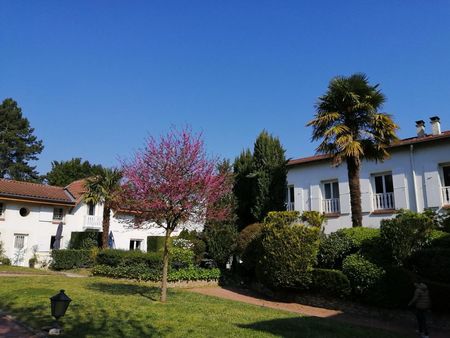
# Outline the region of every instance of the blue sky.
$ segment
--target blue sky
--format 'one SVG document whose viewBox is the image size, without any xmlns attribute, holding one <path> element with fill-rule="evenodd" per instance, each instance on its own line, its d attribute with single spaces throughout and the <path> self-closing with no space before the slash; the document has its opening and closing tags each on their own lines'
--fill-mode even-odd
<svg viewBox="0 0 450 338">
<path fill-rule="evenodd" d="M 264 128 L 280 138 L 290 158 L 314 154 L 315 145 L 310 142 L 311 130 L 304 126 L 314 113 L 314 104 L 333 76 L 365 71 L 373 83 L 379 83 L 388 100 L 383 110 L 392 114 L 401 127 L 399 134 L 403 138 L 415 135 L 414 121 L 440 115 L 443 129 L 450 129 L 450 1 L 444 1 L 205 1 L 79 1 L 14 1 L 0 2 L 0 98 L 13 97 L 19 104 L 45 146 L 37 167 L 44 174 L 50 167 L 50 161 L 78 157 L 109 166 L 117 164 L 117 157 L 126 158 L 142 145 L 145 137 L 166 132 L 173 125 L 191 125 L 195 131 L 203 131 L 209 153 L 232 159 L 245 147 L 251 147 L 258 133 Z"/>
</svg>

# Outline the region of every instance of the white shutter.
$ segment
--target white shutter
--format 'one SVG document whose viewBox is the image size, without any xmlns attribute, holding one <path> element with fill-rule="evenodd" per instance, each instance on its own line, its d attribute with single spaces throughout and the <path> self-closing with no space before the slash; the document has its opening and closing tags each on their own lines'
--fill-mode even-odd
<svg viewBox="0 0 450 338">
<path fill-rule="evenodd" d="M 304 207 L 303 200 L 303 192 L 302 188 L 294 187 L 294 204 L 295 210 L 302 212 L 305 210 Z"/>
<path fill-rule="evenodd" d="M 361 204 L 362 212 L 365 213 L 372 212 L 373 205 L 372 200 L 372 195 L 371 182 L 370 178 L 361 178 L 360 181 L 361 200 Z"/>
<path fill-rule="evenodd" d="M 53 207 L 43 206 L 40 207 L 39 217 L 39 221 L 47 222 L 51 222 L 53 218 Z"/>
<path fill-rule="evenodd" d="M 341 214 L 350 214 L 351 210 L 350 201 L 350 194 L 348 182 L 346 180 L 342 182 L 340 180 L 339 185 L 339 189 L 340 197 L 339 195 L 340 201 L 340 210 Z"/>
<path fill-rule="evenodd" d="M 408 204 L 408 200 L 405 174 L 403 173 L 401 168 L 396 168 L 398 169 L 395 169 L 392 175 L 393 180 L 394 194 L 394 201 L 395 209 L 408 209 L 409 205 Z"/>
<path fill-rule="evenodd" d="M 311 185 L 310 190 L 311 188 L 311 211 L 317 211 L 321 212 L 321 197 L 320 186 L 318 185 Z"/>
<path fill-rule="evenodd" d="M 426 195 L 427 202 L 426 207 L 430 208 L 439 207 L 442 205 L 441 196 L 440 186 L 441 186 L 439 174 L 437 165 L 429 165 L 424 168 L 424 175 Z"/>
</svg>

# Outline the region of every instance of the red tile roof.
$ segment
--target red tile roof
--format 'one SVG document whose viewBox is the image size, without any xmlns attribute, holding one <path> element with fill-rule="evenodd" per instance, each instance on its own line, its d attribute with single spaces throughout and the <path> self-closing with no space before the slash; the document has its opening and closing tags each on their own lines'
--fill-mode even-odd
<svg viewBox="0 0 450 338">
<path fill-rule="evenodd" d="M 75 205 L 75 201 L 65 189 L 66 188 L 34 183 L 12 180 L 0 179 L 0 198 L 14 199 L 47 202 L 53 204 L 55 203 L 60 204 Z"/>
<path fill-rule="evenodd" d="M 441 140 L 446 139 L 450 139 L 450 129 L 449 131 L 445 131 L 438 135 L 427 135 L 423 137 L 413 137 L 400 140 L 390 146 L 389 148 L 395 148 L 415 144 L 428 142 Z M 316 162 L 330 159 L 332 155 L 322 154 L 312 156 L 290 160 L 287 165 L 292 166 L 298 165 L 306 163 Z"/>
<path fill-rule="evenodd" d="M 83 195 L 86 190 L 85 186 L 86 180 L 87 179 L 81 179 L 71 183 L 67 186 L 65 188 L 73 197 L 76 201 L 78 204 L 81 200 Z"/>
</svg>

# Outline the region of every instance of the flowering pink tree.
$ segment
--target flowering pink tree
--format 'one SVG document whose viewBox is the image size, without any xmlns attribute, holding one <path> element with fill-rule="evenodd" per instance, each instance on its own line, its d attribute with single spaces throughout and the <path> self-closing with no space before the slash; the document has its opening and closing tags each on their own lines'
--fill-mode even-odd
<svg viewBox="0 0 450 338">
<path fill-rule="evenodd" d="M 161 288 L 161 301 L 166 302 L 169 254 L 168 247 L 169 239 L 173 231 L 180 225 L 187 222 L 204 222 L 208 219 L 225 219 L 230 211 L 227 206 L 217 202 L 232 190 L 227 175 L 217 172 L 216 167 L 216 160 L 207 157 L 201 135 L 192 133 L 190 129 L 186 128 L 181 130 L 172 129 L 168 134 L 157 139 L 150 137 L 146 142 L 144 148 L 137 152 L 132 160 L 123 164 L 124 183 L 122 194 L 124 199 L 140 221 L 154 222 L 160 227 L 165 229 L 165 240 L 163 256 L 163 270 Z"/>
</svg>

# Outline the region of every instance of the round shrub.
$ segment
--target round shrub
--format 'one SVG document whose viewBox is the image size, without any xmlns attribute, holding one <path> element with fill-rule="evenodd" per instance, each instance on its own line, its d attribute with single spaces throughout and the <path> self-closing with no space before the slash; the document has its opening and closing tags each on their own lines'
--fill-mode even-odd
<svg viewBox="0 0 450 338">
<path fill-rule="evenodd" d="M 254 223 L 249 225 L 242 230 L 240 232 L 237 239 L 236 252 L 241 255 L 246 251 L 249 244 L 253 242 L 254 240 L 260 236 L 263 226 L 263 224 L 259 223 Z"/>
<path fill-rule="evenodd" d="M 384 277 L 385 271 L 380 267 L 373 263 L 369 261 L 359 254 L 352 254 L 345 258 L 343 262 L 343 267 L 342 272 L 347 276 L 350 281 L 353 290 L 356 295 L 361 295 L 363 294 L 372 288 Z"/>
<path fill-rule="evenodd" d="M 254 223 L 244 228 L 239 234 L 237 242 L 237 247 L 236 251 L 240 258 L 242 262 L 239 264 L 237 272 L 243 277 L 253 279 L 255 272 L 255 267 L 257 263 L 261 256 L 261 235 L 263 224 L 259 223 Z"/>
<path fill-rule="evenodd" d="M 352 227 L 354 228 L 349 228 L 338 230 L 339 231 L 343 233 L 347 236 L 352 240 L 355 247 L 355 248 L 359 249 L 365 241 L 371 239 L 375 237 L 380 236 L 380 230 L 378 229 L 363 227 Z"/>
<path fill-rule="evenodd" d="M 311 287 L 312 291 L 329 296 L 344 297 L 348 296 L 351 291 L 351 287 L 350 282 L 346 275 L 342 271 L 329 269 L 314 269 L 312 273 L 312 282 Z"/>
<path fill-rule="evenodd" d="M 268 287 L 284 287 L 307 288 L 311 282 L 311 273 L 316 260 L 319 241 L 319 229 L 305 226 L 298 224 L 289 225 L 273 223 L 264 225 L 261 236 L 261 241 L 262 255 L 256 266 L 256 274 L 259 281 Z"/>
</svg>

